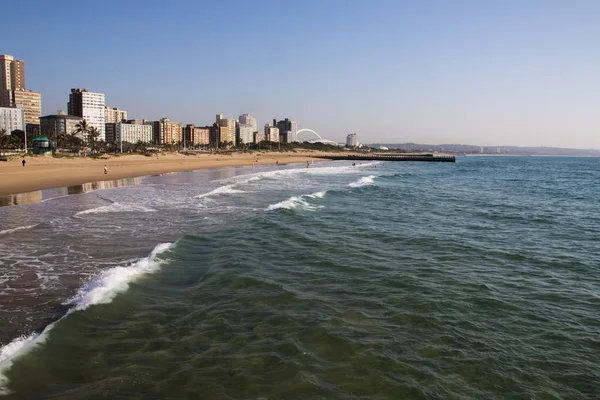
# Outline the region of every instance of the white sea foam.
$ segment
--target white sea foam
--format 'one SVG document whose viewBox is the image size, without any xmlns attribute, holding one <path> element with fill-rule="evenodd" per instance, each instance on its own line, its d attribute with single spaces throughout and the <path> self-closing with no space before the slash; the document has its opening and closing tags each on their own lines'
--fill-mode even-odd
<svg viewBox="0 0 600 400">
<path fill-rule="evenodd" d="M 126 291 L 131 283 L 143 275 L 155 272 L 160 269 L 161 262 L 155 257 L 169 248 L 172 243 L 164 243 L 156 246 L 149 256 L 139 260 L 129 267 L 116 267 L 106 271 L 97 278 L 79 290 L 78 294 L 67 304 L 74 305 L 63 318 L 77 310 L 83 310 L 93 305 L 110 303 L 116 295 Z M 15 339 L 10 343 L 0 348 L 0 395 L 5 395 L 9 393 L 7 386 L 8 379 L 3 373 L 11 367 L 13 361 L 42 343 L 46 340 L 47 334 L 59 320 L 46 327 L 42 333 L 34 333 L 28 336 L 23 336 Z"/>
<path fill-rule="evenodd" d="M 217 182 L 231 186 L 237 184 L 241 185 L 264 179 L 289 179 L 294 176 L 311 175 L 329 175 L 352 174 L 356 174 L 358 171 L 357 167 L 364 168 L 379 164 L 374 162 L 353 166 L 334 166 L 324 167 L 312 166 L 309 168 L 302 167 L 298 168 L 291 168 L 272 170 L 242 175 L 238 175 L 220 180 Z"/>
<path fill-rule="evenodd" d="M 304 199 L 309 198 L 321 198 L 325 196 L 326 192 L 327 191 L 317 192 L 317 193 L 298 196 L 293 196 L 285 200 L 278 203 L 269 205 L 265 211 L 271 211 L 279 209 L 287 209 L 289 210 L 298 208 L 310 211 L 313 211 L 319 208 L 322 208 L 322 206 L 318 206 L 312 205 Z"/>
<path fill-rule="evenodd" d="M 241 190 L 233 189 L 233 184 L 229 185 L 227 185 L 219 187 L 207 193 L 195 196 L 195 198 L 204 198 L 214 196 L 230 194 L 244 193 L 245 192 Z"/>
<path fill-rule="evenodd" d="M 32 224 L 34 225 L 20 226 L 15 228 L 3 230 L 0 231 L 0 235 L 13 233 L 18 231 L 23 230 L 30 229 L 38 225 L 39 224 Z"/>
<path fill-rule="evenodd" d="M 160 261 L 155 259 L 156 255 L 163 252 L 170 247 L 171 243 L 164 243 L 156 246 L 149 256 L 141 259 L 131 266 L 125 267 L 115 267 L 104 272 L 97 278 L 80 289 L 78 293 L 69 303 L 75 305 L 74 310 L 83 310 L 93 305 L 98 304 L 110 303 L 117 294 L 124 292 L 128 289 L 130 283 L 144 274 L 154 273 L 160 269 Z"/>
<path fill-rule="evenodd" d="M 82 211 L 75 214 L 75 216 L 87 215 L 88 214 L 108 213 L 131 212 L 156 212 L 156 210 L 151 208 L 139 205 L 133 204 L 123 204 L 115 202 L 109 205 L 99 207 L 87 210 Z"/>
<path fill-rule="evenodd" d="M 375 175 L 371 175 L 369 176 L 360 178 L 358 181 L 350 183 L 348 186 L 355 188 L 357 188 L 367 186 L 374 185 L 374 181 Z"/>
</svg>

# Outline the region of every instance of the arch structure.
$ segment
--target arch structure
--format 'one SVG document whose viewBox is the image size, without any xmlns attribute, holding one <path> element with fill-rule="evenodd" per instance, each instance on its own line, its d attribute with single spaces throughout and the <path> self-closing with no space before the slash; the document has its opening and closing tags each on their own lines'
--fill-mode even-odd
<svg viewBox="0 0 600 400">
<path fill-rule="evenodd" d="M 314 131 L 313 130 L 304 128 L 297 131 L 296 134 L 298 134 L 302 132 L 309 132 L 313 134 L 319 138 L 319 139 L 324 140 L 324 138 L 319 135 L 319 134 Z"/>
</svg>

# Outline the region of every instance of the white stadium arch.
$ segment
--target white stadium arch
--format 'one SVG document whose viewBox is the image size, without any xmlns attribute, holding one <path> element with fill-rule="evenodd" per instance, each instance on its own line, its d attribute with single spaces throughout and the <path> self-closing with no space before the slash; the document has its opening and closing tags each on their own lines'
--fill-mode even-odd
<svg viewBox="0 0 600 400">
<path fill-rule="evenodd" d="M 319 135 L 319 134 L 314 131 L 313 130 L 304 128 L 297 131 L 296 134 L 298 134 L 302 132 L 309 132 L 313 134 L 319 138 L 319 139 L 324 140 L 324 138 Z"/>
</svg>

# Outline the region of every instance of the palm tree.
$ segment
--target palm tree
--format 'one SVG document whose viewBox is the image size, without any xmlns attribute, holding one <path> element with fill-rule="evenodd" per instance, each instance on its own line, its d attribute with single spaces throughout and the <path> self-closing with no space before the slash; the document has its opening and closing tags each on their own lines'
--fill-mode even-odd
<svg viewBox="0 0 600 400">
<path fill-rule="evenodd" d="M 86 135 L 89 131 L 91 127 L 85 118 L 78 123 L 76 125 L 76 130 L 73 132 L 76 134 L 81 134 L 82 137 L 85 141 Z"/>
<path fill-rule="evenodd" d="M 100 131 L 95 127 L 90 127 L 88 130 L 88 137 L 87 135 L 88 143 L 91 148 L 92 154 L 96 153 L 96 147 L 97 141 L 100 135 Z"/>
<path fill-rule="evenodd" d="M 74 131 L 74 135 L 82 134 L 81 135 L 81 136 L 85 144 L 87 133 L 89 132 L 90 126 L 85 118 L 78 123 L 76 125 L 76 130 Z"/>
</svg>

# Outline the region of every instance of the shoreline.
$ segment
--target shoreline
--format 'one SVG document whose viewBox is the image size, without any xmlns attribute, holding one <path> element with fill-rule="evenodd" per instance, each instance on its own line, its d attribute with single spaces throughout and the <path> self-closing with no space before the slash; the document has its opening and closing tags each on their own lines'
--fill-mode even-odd
<svg viewBox="0 0 600 400">
<path fill-rule="evenodd" d="M 15 156 L 4 162 L 0 162 L 0 173 L 1 177 L 0 196 L 8 196 L 43 190 L 103 181 L 196 170 L 232 166 L 243 166 L 303 163 L 310 161 L 326 161 L 322 159 L 313 157 L 325 153 L 313 151 L 293 152 L 263 152 L 252 153 L 213 153 L 187 154 L 175 153 L 159 154 L 158 158 L 135 154 L 131 154 L 115 156 L 109 155 L 96 159 L 77 157 L 27 156 L 23 157 Z M 26 161 L 25 167 L 21 165 L 22 160 Z M 104 174 L 104 166 L 108 168 Z"/>
</svg>

